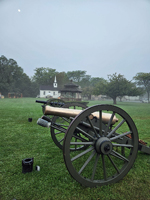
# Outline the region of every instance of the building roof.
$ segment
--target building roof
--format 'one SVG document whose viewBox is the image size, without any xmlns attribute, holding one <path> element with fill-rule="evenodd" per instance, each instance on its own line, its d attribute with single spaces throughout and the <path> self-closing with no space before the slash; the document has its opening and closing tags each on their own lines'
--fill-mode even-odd
<svg viewBox="0 0 150 200">
<path fill-rule="evenodd" d="M 72 80 L 70 83 L 64 85 L 64 88 L 59 91 L 64 92 L 68 92 L 77 93 L 81 93 L 82 91 L 83 90 L 79 89 L 79 86 L 73 83 L 72 84 Z"/>
<path fill-rule="evenodd" d="M 58 88 L 48 85 L 41 85 L 40 88 L 40 90 L 47 90 L 56 91 L 60 91 L 60 88 L 56 87 Z"/>
<path fill-rule="evenodd" d="M 67 88 L 78 88 L 79 86 L 71 82 L 72 83 L 65 84 L 64 87 Z"/>
</svg>

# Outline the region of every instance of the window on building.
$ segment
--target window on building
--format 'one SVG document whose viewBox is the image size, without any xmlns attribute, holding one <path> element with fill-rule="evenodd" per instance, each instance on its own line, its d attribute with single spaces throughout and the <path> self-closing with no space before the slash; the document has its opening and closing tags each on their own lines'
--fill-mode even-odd
<svg viewBox="0 0 150 200">
<path fill-rule="evenodd" d="M 53 95 L 55 95 L 55 92 L 53 92 Z"/>
<path fill-rule="evenodd" d="M 45 91 L 43 91 L 43 95 L 45 95 Z"/>
</svg>

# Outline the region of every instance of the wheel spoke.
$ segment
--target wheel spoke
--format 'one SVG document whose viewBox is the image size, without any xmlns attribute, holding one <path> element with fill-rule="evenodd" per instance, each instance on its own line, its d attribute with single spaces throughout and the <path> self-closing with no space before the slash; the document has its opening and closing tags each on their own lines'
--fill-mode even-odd
<svg viewBox="0 0 150 200">
<path fill-rule="evenodd" d="M 110 126 L 112 122 L 113 118 L 115 114 L 115 112 L 113 112 L 107 126 L 104 133 L 104 136 L 106 136 Z"/>
<path fill-rule="evenodd" d="M 58 142 L 60 143 L 65 139 L 63 138 Z"/>
<path fill-rule="evenodd" d="M 133 145 L 127 144 L 118 144 L 112 143 L 113 146 L 122 147 L 133 148 Z"/>
<path fill-rule="evenodd" d="M 118 174 L 120 174 L 119 170 L 115 164 L 112 159 L 109 155 L 107 155 L 112 164 L 116 170 Z"/>
<path fill-rule="evenodd" d="M 57 135 L 61 133 L 65 133 L 61 131 L 57 132 L 54 134 Z"/>
<path fill-rule="evenodd" d="M 95 159 L 94 168 L 93 166 L 93 171 L 91 179 L 93 181 L 94 180 L 94 176 L 96 171 L 97 164 L 99 159 L 100 154 L 97 154 Z"/>
<path fill-rule="evenodd" d="M 79 123 L 82 124 L 86 127 L 91 128 L 90 124 L 86 122 L 83 121 Z M 93 126 L 95 130 L 97 130 L 99 133 L 99 128 L 95 126 Z M 102 129 L 102 131 L 103 131 L 103 130 Z"/>
<path fill-rule="evenodd" d="M 110 138 L 110 141 L 113 141 L 117 139 L 132 133 L 132 131 L 127 132 L 122 134 L 120 134 L 114 137 Z"/>
<path fill-rule="evenodd" d="M 87 118 L 94 132 L 97 138 L 98 137 L 99 137 L 97 132 L 94 126 L 93 125 L 93 124 L 90 118 L 89 117 L 88 115 Z"/>
<path fill-rule="evenodd" d="M 66 119 L 68 118 L 62 117 L 61 116 L 62 119 L 70 124 L 71 120 Z"/>
<path fill-rule="evenodd" d="M 61 127 L 61 126 L 64 127 L 69 127 L 69 125 L 60 124 L 56 124 Z"/>
<path fill-rule="evenodd" d="M 80 137 L 82 136 L 73 135 L 73 137 L 84 142 L 90 142 L 84 138 Z"/>
<path fill-rule="evenodd" d="M 77 149 L 77 145 L 75 144 L 75 151 Z M 75 143 L 77 142 L 77 138 L 75 138 Z"/>
<path fill-rule="evenodd" d="M 93 142 L 70 142 L 70 145 L 93 145 L 95 143 Z"/>
<path fill-rule="evenodd" d="M 109 133 L 107 137 L 110 138 L 113 133 L 125 122 L 124 118 L 113 130 Z"/>
<path fill-rule="evenodd" d="M 110 154 L 113 155 L 113 156 L 118 158 L 124 161 L 130 162 L 129 161 L 129 160 L 120 154 L 113 150 L 112 151 Z"/>
<path fill-rule="evenodd" d="M 107 179 L 106 172 L 106 168 L 105 163 L 104 154 L 100 154 L 102 155 L 102 162 L 103 166 L 104 178 L 105 182 Z"/>
<path fill-rule="evenodd" d="M 52 125 L 51 126 L 51 127 L 59 131 L 63 131 L 61 132 L 65 133 L 67 129 L 65 129 L 65 128 Z"/>
<path fill-rule="evenodd" d="M 96 151 L 93 151 L 89 157 L 81 168 L 78 173 L 80 174 L 90 161 L 93 157 L 95 155 Z"/>
<path fill-rule="evenodd" d="M 102 138 L 102 111 L 100 109 L 99 114 L 99 134 Z"/>
<path fill-rule="evenodd" d="M 93 146 L 89 148 L 84 151 L 71 159 L 71 161 L 73 161 L 77 159 L 87 153 L 93 150 L 95 148 Z"/>
<path fill-rule="evenodd" d="M 80 128 L 78 127 L 76 127 L 76 129 L 88 137 L 94 140 L 96 140 L 96 138 L 95 138 Z"/>
</svg>

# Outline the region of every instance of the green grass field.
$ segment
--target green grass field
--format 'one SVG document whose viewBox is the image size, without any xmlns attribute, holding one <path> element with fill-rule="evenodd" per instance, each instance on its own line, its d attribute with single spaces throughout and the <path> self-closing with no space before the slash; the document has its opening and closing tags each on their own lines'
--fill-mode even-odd
<svg viewBox="0 0 150 200">
<path fill-rule="evenodd" d="M 42 112 L 41 105 L 36 103 L 34 98 L 23 98 L 21 99 L 0 99 L 0 200 L 32 200 L 68 199 L 73 200 L 87 199 L 94 200 L 98 199 L 113 200 L 119 199 L 130 200 L 150 200 L 150 155 L 139 152 L 136 160 L 132 168 L 126 176 L 116 184 L 108 185 L 96 188 L 87 188 L 82 186 L 70 176 L 65 166 L 62 152 L 54 143 L 50 135 L 49 129 L 41 127 L 36 124 L 38 118 L 42 116 Z M 139 134 L 139 138 L 145 141 L 150 145 L 150 104 L 122 102 L 118 102 L 117 106 L 125 110 L 133 119 L 137 127 Z M 22 160 L 26 158 L 30 158 L 34 156 L 33 172 L 24 174 L 22 172 Z M 88 106 L 105 103 L 112 104 L 112 101 L 108 102 L 90 101 Z M 41 169 L 39 172 L 35 170 L 35 165 L 39 165 Z M 33 122 L 28 122 L 28 118 L 32 118 Z"/>
</svg>

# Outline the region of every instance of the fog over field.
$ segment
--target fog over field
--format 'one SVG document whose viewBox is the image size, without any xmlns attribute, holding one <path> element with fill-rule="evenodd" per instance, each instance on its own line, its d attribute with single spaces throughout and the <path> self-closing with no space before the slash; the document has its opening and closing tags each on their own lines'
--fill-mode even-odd
<svg viewBox="0 0 150 200">
<path fill-rule="evenodd" d="M 64 71 L 84 70 L 93 77 L 102 77 L 106 79 L 108 74 L 119 73 L 123 75 L 130 80 L 139 72 L 149 72 L 150 68 L 150 39 L 149 35 L 150 31 L 150 2 L 146 0 L 108 0 L 90 1 L 78 0 L 74 1 L 68 0 L 63 1 L 57 0 L 34 0 L 30 1 L 20 0 L 0 0 L 0 16 L 1 20 L 0 33 L 0 54 L 17 61 L 19 66 L 21 66 L 29 77 L 33 76 L 35 68 L 43 67 L 47 67 L 55 69 L 59 72 Z"/>
</svg>

